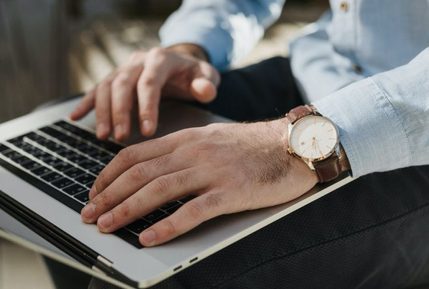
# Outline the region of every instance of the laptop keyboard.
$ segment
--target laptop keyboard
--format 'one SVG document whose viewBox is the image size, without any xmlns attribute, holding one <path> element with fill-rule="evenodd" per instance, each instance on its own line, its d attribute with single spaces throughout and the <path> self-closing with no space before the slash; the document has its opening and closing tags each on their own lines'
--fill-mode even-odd
<svg viewBox="0 0 429 289">
<path fill-rule="evenodd" d="M 98 140 L 94 134 L 65 121 L 60 121 L 53 124 L 9 140 L 0 144 L 0 165 L 75 211 L 79 213 L 89 200 L 88 194 L 97 176 L 101 171 L 123 147 L 113 142 Z M 149 214 L 114 233 L 136 247 L 142 248 L 138 241 L 138 234 L 155 223 L 170 215 L 193 197 L 191 195 L 184 198 L 167 203 Z"/>
</svg>

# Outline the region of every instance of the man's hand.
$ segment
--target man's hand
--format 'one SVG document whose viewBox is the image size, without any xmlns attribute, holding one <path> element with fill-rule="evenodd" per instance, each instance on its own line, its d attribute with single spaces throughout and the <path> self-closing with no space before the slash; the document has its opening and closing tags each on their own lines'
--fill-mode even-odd
<svg viewBox="0 0 429 289">
<path fill-rule="evenodd" d="M 141 133 L 146 136 L 152 135 L 156 130 L 158 118 L 158 107 L 161 96 L 176 97 L 187 100 L 195 100 L 203 103 L 212 101 L 217 93 L 217 87 L 220 81 L 219 73 L 207 62 L 203 50 L 197 46 L 190 44 L 184 44 L 166 48 L 155 48 L 147 52 L 141 51 L 135 52 L 127 63 L 112 73 L 85 96 L 70 116 L 72 120 L 79 120 L 95 107 L 96 117 L 96 132 L 98 138 L 105 139 L 113 132 L 116 139 L 120 141 L 124 140 L 130 135 L 131 111 L 137 97 L 139 116 L 139 121 Z"/>
<path fill-rule="evenodd" d="M 110 233 L 138 219 L 166 203 L 191 193 L 198 196 L 186 203 L 172 215 L 160 221 L 140 234 L 139 240 L 145 246 L 154 246 L 168 241 L 188 231 L 207 220 L 220 215 L 271 206 L 291 201 L 311 189 L 318 181 L 316 174 L 303 162 L 287 153 L 286 133 L 287 124 L 285 119 L 247 124 L 215 124 L 200 128 L 185 129 L 161 138 L 147 141 L 122 150 L 100 174 L 90 192 L 90 202 L 82 211 L 82 218 L 84 222 L 97 224 L 100 231 Z"/>
</svg>

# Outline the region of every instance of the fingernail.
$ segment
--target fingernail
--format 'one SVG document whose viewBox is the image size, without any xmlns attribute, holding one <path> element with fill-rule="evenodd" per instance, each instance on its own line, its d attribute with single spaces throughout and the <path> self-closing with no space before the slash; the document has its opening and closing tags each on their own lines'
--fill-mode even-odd
<svg viewBox="0 0 429 289">
<path fill-rule="evenodd" d="M 141 237 L 141 240 L 145 245 L 150 246 L 155 244 L 156 236 L 156 235 L 155 231 L 151 230 L 147 230 L 142 233 L 140 239 Z"/>
<path fill-rule="evenodd" d="M 92 186 L 89 193 L 89 198 L 92 199 L 94 198 L 97 193 L 96 187 L 94 186 Z"/>
<path fill-rule="evenodd" d="M 109 132 L 108 126 L 106 124 L 102 123 L 97 125 L 97 136 L 100 138 L 105 137 Z"/>
<path fill-rule="evenodd" d="M 96 205 L 92 203 L 90 203 L 84 207 L 81 212 L 82 217 L 86 220 L 90 220 L 94 217 L 95 213 Z"/>
<path fill-rule="evenodd" d="M 125 127 L 123 125 L 119 124 L 115 126 L 115 138 L 117 139 L 121 139 L 125 134 Z"/>
<path fill-rule="evenodd" d="M 112 213 L 109 212 L 101 216 L 98 221 L 98 225 L 103 229 L 108 229 L 113 223 L 113 218 Z"/>
<path fill-rule="evenodd" d="M 144 120 L 142 124 L 142 129 L 144 134 L 147 135 L 151 134 L 152 132 L 152 122 L 149 120 Z"/>
</svg>

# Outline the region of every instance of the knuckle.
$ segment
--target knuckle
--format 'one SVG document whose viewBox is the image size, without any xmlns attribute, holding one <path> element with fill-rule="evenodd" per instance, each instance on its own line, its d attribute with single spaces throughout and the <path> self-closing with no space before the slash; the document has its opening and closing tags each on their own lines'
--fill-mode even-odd
<svg viewBox="0 0 429 289">
<path fill-rule="evenodd" d="M 152 87 L 156 86 L 157 82 L 157 80 L 155 76 L 153 75 L 144 75 L 146 76 L 142 76 L 142 78 L 140 80 L 140 85 L 147 87 Z"/>
<path fill-rule="evenodd" d="M 112 77 L 108 77 L 106 78 L 97 86 L 97 90 L 104 89 L 111 87 L 113 81 Z"/>
<path fill-rule="evenodd" d="M 160 58 L 164 57 L 165 53 L 166 55 L 166 50 L 164 48 L 160 47 L 156 47 L 152 48 L 149 52 L 149 57 L 154 58 Z"/>
<path fill-rule="evenodd" d="M 223 200 L 220 194 L 212 193 L 211 194 L 207 194 L 205 198 L 205 205 L 207 208 L 216 209 L 220 208 L 222 206 L 223 202 Z"/>
<path fill-rule="evenodd" d="M 188 183 L 189 177 L 190 176 L 186 173 L 181 173 L 177 175 L 175 181 L 178 187 L 181 187 Z"/>
<path fill-rule="evenodd" d="M 116 216 L 122 220 L 127 219 L 131 216 L 131 209 L 130 205 L 126 202 L 124 202 L 120 204 L 115 211 Z"/>
<path fill-rule="evenodd" d="M 184 206 L 187 211 L 187 213 L 191 219 L 195 220 L 198 219 L 202 219 L 203 217 L 204 211 L 200 203 L 196 202 L 190 202 L 184 205 Z"/>
<path fill-rule="evenodd" d="M 156 158 L 151 161 L 151 165 L 156 169 L 160 169 L 165 167 L 168 163 L 170 158 L 168 155 L 163 155 L 163 156 Z"/>
<path fill-rule="evenodd" d="M 153 185 L 156 192 L 158 193 L 162 193 L 167 191 L 170 187 L 170 182 L 169 178 L 165 177 L 159 177 L 159 178 L 155 180 Z"/>
<path fill-rule="evenodd" d="M 172 221 L 168 219 L 166 219 L 163 221 L 163 225 L 162 227 L 163 233 L 165 236 L 169 236 L 169 237 L 177 235 L 178 230 Z"/>
<path fill-rule="evenodd" d="M 121 73 L 114 79 L 112 83 L 112 87 L 116 88 L 120 88 L 130 86 L 131 84 L 131 79 L 129 74 L 127 73 Z"/>
<path fill-rule="evenodd" d="M 94 201 L 97 205 L 103 208 L 109 207 L 112 203 L 112 199 L 110 195 L 110 194 L 103 193 L 99 195 L 98 195 Z"/>
<path fill-rule="evenodd" d="M 140 61 L 144 56 L 144 52 L 142 51 L 135 51 L 133 52 L 132 52 L 130 56 L 129 61 L 132 62 Z"/>
<path fill-rule="evenodd" d="M 128 147 L 124 149 L 123 149 L 117 154 L 118 160 L 121 164 L 126 166 L 127 165 L 131 163 L 132 163 L 136 156 L 135 155 L 134 149 L 132 147 Z"/>
<path fill-rule="evenodd" d="M 147 175 L 145 166 L 142 164 L 136 164 L 138 165 L 134 165 L 129 172 L 131 180 L 134 181 L 138 181 L 142 179 Z"/>
</svg>

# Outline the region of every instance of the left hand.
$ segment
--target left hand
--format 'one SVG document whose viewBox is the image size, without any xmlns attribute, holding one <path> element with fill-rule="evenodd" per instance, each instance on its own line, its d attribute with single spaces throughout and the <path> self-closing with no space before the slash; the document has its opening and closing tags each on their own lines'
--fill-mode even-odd
<svg viewBox="0 0 429 289">
<path fill-rule="evenodd" d="M 186 203 L 172 215 L 156 223 L 141 233 L 139 239 L 143 246 L 154 246 L 168 241 L 190 230 L 205 221 L 220 215 L 272 206 L 293 200 L 311 189 L 318 181 L 316 174 L 303 162 L 287 153 L 287 119 L 280 119 L 274 121 L 245 124 L 213 124 L 205 127 L 186 129 L 161 138 L 147 141 L 122 150 L 100 174 L 90 192 L 90 202 L 82 211 L 82 220 L 87 223 L 96 223 L 101 232 L 110 233 L 138 219 L 171 200 L 178 199 L 190 193 L 198 196 Z"/>
</svg>

